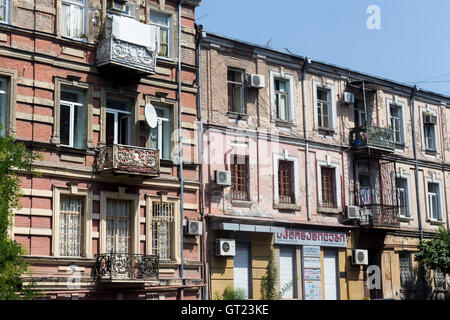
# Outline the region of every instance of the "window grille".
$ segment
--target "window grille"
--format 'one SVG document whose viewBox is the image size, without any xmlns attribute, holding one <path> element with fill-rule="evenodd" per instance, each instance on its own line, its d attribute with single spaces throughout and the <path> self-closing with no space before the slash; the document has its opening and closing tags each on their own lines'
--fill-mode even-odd
<svg viewBox="0 0 450 320">
<path fill-rule="evenodd" d="M 170 203 L 159 202 L 157 203 L 153 203 L 152 208 L 152 248 L 153 254 L 158 255 L 161 260 L 170 260 L 173 258 L 171 249 L 172 245 L 172 238 L 174 226 L 174 219 L 175 203 Z"/>
<path fill-rule="evenodd" d="M 322 206 L 325 207 L 335 208 L 337 205 L 336 206 L 335 187 L 335 168 L 325 167 L 321 167 L 322 190 Z"/>
<path fill-rule="evenodd" d="M 249 178 L 249 158 L 246 156 L 242 156 L 234 155 L 232 159 L 233 159 L 231 166 L 231 198 L 235 200 L 249 200 L 248 188 Z"/>
<path fill-rule="evenodd" d="M 293 187 L 292 181 L 293 173 L 293 165 L 292 161 L 284 161 L 280 160 L 279 163 L 278 181 L 279 185 L 279 203 L 292 203 L 295 198 L 292 191 Z"/>
</svg>

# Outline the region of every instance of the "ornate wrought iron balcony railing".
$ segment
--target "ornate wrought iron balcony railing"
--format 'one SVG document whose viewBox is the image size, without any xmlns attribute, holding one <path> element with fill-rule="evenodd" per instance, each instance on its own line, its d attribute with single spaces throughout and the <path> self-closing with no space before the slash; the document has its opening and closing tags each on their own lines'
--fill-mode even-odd
<svg viewBox="0 0 450 320">
<path fill-rule="evenodd" d="M 148 280 L 157 280 L 159 272 L 159 260 L 158 256 L 154 255 L 125 254 L 119 253 L 110 253 L 108 254 L 101 254 L 96 256 L 96 275 L 98 279 L 103 280 L 143 281 Z"/>
<path fill-rule="evenodd" d="M 370 204 L 366 205 L 360 205 L 360 213 L 361 217 L 360 224 L 361 226 L 378 227 L 392 227 L 394 228 L 399 227 L 399 207 L 391 205 Z"/>
<path fill-rule="evenodd" d="M 96 168 L 97 172 L 113 171 L 117 173 L 138 174 L 140 175 L 155 176 L 159 175 L 160 169 L 159 150 L 114 144 L 105 146 L 99 148 L 96 161 Z"/>
<path fill-rule="evenodd" d="M 157 53 L 153 43 L 148 39 L 155 39 L 154 32 L 152 26 L 144 24 L 130 18 L 115 16 L 108 16 L 106 22 L 101 39 L 97 48 L 96 63 L 98 67 L 107 66 L 113 66 L 125 69 L 131 69 L 143 74 L 154 74 L 156 66 Z"/>
<path fill-rule="evenodd" d="M 368 126 L 364 127 L 356 127 L 350 131 L 350 142 L 351 146 L 355 148 L 364 147 L 384 150 L 388 151 L 393 152 L 395 148 L 394 135 L 393 130 L 388 128 L 384 128 L 373 126 Z"/>
</svg>

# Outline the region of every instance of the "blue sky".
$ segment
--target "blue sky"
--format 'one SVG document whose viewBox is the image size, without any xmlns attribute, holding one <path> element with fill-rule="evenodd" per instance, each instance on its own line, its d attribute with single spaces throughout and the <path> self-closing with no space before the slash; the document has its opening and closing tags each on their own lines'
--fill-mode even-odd
<svg viewBox="0 0 450 320">
<path fill-rule="evenodd" d="M 293 53 L 321 61 L 409 84 L 413 82 L 426 81 L 417 84 L 419 87 L 442 94 L 450 95 L 450 1 L 445 0 L 278 0 L 203 0 L 197 11 L 197 24 L 202 24 L 207 31 L 265 46 L 271 38 L 271 48 L 279 50 L 289 49 Z M 381 13 L 381 30 L 368 30 L 366 23 L 369 16 L 366 11 L 370 5 L 378 5 Z"/>
</svg>

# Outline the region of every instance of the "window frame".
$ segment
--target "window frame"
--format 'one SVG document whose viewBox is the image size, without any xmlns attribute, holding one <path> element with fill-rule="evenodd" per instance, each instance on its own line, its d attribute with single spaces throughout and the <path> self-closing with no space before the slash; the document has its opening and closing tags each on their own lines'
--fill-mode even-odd
<svg viewBox="0 0 450 320">
<path fill-rule="evenodd" d="M 406 194 L 406 198 L 405 203 L 407 215 L 403 215 L 402 212 L 401 208 L 399 208 L 399 218 L 404 219 L 408 219 L 412 220 L 413 219 L 412 212 L 410 186 L 410 178 L 409 174 L 397 174 L 395 177 L 396 188 L 397 194 L 397 201 L 399 201 L 398 189 L 399 189 L 397 184 L 398 180 L 399 179 L 404 181 L 404 188 L 402 188 Z"/>
<path fill-rule="evenodd" d="M 60 231 L 59 238 L 59 251 L 61 256 L 74 257 L 81 257 L 83 252 L 82 248 L 83 246 L 83 240 L 85 236 L 85 226 L 83 222 L 83 212 L 86 205 L 83 198 L 81 197 L 63 195 L 60 199 L 60 205 L 61 207 L 61 201 L 63 198 L 70 199 L 70 201 L 77 199 L 82 201 L 81 206 L 81 210 L 79 213 L 79 230 L 78 232 L 79 236 L 78 238 L 79 254 L 67 254 L 63 255 L 61 248 L 62 242 L 61 235 L 61 231 L 62 215 L 74 215 L 74 210 L 70 213 L 63 213 L 60 207 L 59 217 L 60 221 L 59 226 L 58 225 Z M 69 237 L 69 234 L 68 230 L 71 229 L 67 221 L 65 226 L 66 232 L 66 237 Z M 65 252 L 69 251 L 67 247 L 69 245 L 70 239 L 66 239 L 65 244 L 66 245 Z"/>
<path fill-rule="evenodd" d="M 279 203 L 288 204 L 295 204 L 295 194 L 293 180 L 294 172 L 294 165 L 293 161 L 286 160 L 282 159 L 278 159 L 278 185 L 279 193 L 278 191 L 279 199 Z M 291 171 L 284 175 L 282 173 L 282 169 L 285 165 L 289 165 L 288 171 Z M 282 201 L 282 197 L 289 197 L 291 201 Z M 284 178 L 287 177 L 288 181 L 287 182 L 283 182 L 280 180 Z M 282 187 L 287 184 L 288 188 Z M 290 193 L 287 195 L 284 193 Z M 283 162 L 283 167 L 282 165 Z"/>
<path fill-rule="evenodd" d="M 437 125 L 432 125 L 434 128 L 434 139 L 435 149 L 433 149 L 427 148 L 426 137 L 425 130 L 424 117 L 423 118 L 424 113 L 430 113 L 435 116 L 439 119 L 437 110 L 430 109 L 425 107 L 421 107 L 420 109 L 419 107 L 420 113 L 421 130 L 422 144 L 422 150 L 425 152 L 435 153 L 439 154 L 440 153 L 439 138 L 439 131 L 437 127 L 438 127 L 439 123 L 435 124 Z"/>
<path fill-rule="evenodd" d="M 17 88 L 18 70 L 12 70 L 4 68 L 0 68 L 0 78 L 4 79 L 6 83 L 6 93 L 7 97 L 6 102 L 6 126 L 3 130 L 5 131 L 5 135 L 10 135 L 17 138 L 16 129 L 16 108 L 17 92 Z"/>
<path fill-rule="evenodd" d="M 228 112 L 230 112 L 240 114 L 246 114 L 245 95 L 244 97 L 245 91 L 245 70 L 232 67 L 228 67 L 227 70 L 227 81 L 228 103 Z M 240 104 L 241 104 L 239 110 L 236 110 L 236 109 L 233 102 L 234 102 L 234 90 L 235 86 L 240 86 L 240 95 L 241 93 Z M 241 77 L 241 82 L 237 82 L 229 80 L 228 77 L 228 72 L 231 72 L 239 72 Z M 232 98 L 230 102 L 230 84 L 231 86 L 231 92 Z"/>
<path fill-rule="evenodd" d="M 445 211 L 443 198 L 442 193 L 442 181 L 439 179 L 432 179 L 426 178 L 425 181 L 426 199 L 427 219 L 429 222 L 444 223 L 446 219 L 445 218 Z M 438 215 L 439 219 L 434 218 L 431 209 L 430 200 L 430 196 L 434 195 L 436 198 L 436 202 L 438 206 Z M 433 184 L 437 186 L 439 192 L 434 192 L 430 191 L 429 184 Z"/>
<path fill-rule="evenodd" d="M 149 24 L 157 28 L 157 36 L 156 34 L 157 41 L 156 48 L 157 50 L 156 55 L 158 59 L 168 60 L 172 61 L 174 58 L 174 14 L 169 12 L 162 11 L 151 8 L 149 15 Z M 168 55 L 167 57 L 159 55 L 160 49 L 160 34 L 159 32 L 161 27 L 168 29 Z M 152 13 L 168 16 L 168 26 L 161 25 L 157 23 L 152 22 L 151 17 Z"/>
<path fill-rule="evenodd" d="M 83 111 L 83 119 L 84 121 L 86 117 L 85 115 L 86 111 L 86 107 L 84 103 L 69 101 L 67 101 L 60 99 L 60 117 L 62 113 L 61 110 L 61 106 L 65 106 L 69 107 L 70 120 L 69 121 L 69 144 L 65 145 L 61 143 L 61 146 L 70 148 L 79 149 L 85 149 L 86 133 L 86 125 L 83 121 L 83 129 L 82 127 L 83 135 L 82 144 L 81 148 L 76 148 L 74 145 L 75 136 L 74 138 L 75 130 L 75 107 L 81 107 Z M 61 91 L 65 91 L 67 92 L 76 94 L 78 98 L 78 101 L 82 101 L 85 102 L 84 92 L 77 90 L 62 88 Z M 60 130 L 61 132 L 61 127 Z"/>
<path fill-rule="evenodd" d="M 115 97 L 108 96 L 106 99 L 106 111 L 105 109 L 106 117 L 105 126 L 107 127 L 106 123 L 107 119 L 107 113 L 114 115 L 114 137 L 113 144 L 115 145 L 119 144 L 121 145 L 132 146 L 132 118 L 133 112 L 131 111 L 116 109 L 108 107 L 108 101 L 118 101 L 127 103 L 128 110 L 132 110 L 132 105 L 131 101 L 127 99 L 123 99 Z M 119 114 L 123 114 L 128 118 L 127 123 L 127 131 L 126 133 L 127 139 L 126 143 L 119 143 L 121 136 L 122 132 L 119 127 L 121 118 L 120 120 Z M 105 135 L 107 139 L 106 131 L 105 127 Z M 106 144 L 109 141 L 105 140 Z"/>
<path fill-rule="evenodd" d="M 400 284 L 401 290 L 405 291 L 410 290 L 413 284 L 414 277 L 412 265 L 412 253 L 408 251 L 400 251 L 399 254 L 399 266 Z M 407 255 L 408 265 L 409 272 L 410 276 L 409 282 L 405 284 L 402 280 L 401 273 L 402 275 L 402 259 L 401 255 Z"/>
<path fill-rule="evenodd" d="M 341 199 L 342 195 L 341 187 L 340 174 L 341 171 L 339 163 L 335 162 L 318 160 L 317 163 L 317 183 L 318 211 L 322 211 L 333 210 L 341 212 L 342 210 L 342 203 Z M 322 174 L 321 167 L 323 166 L 330 167 L 335 169 L 335 191 L 336 207 L 332 208 L 328 207 L 324 207 L 322 204 L 323 199 L 322 190 Z"/>
<path fill-rule="evenodd" d="M 273 156 L 273 182 L 274 188 L 273 203 L 274 201 L 273 207 L 280 209 L 289 209 L 292 207 L 286 208 L 282 207 L 285 205 L 291 206 L 293 205 L 292 209 L 296 210 L 300 210 L 300 203 L 299 199 L 300 185 L 299 174 L 298 170 L 299 160 L 297 156 L 291 156 L 286 152 L 282 154 L 280 153 L 274 153 Z M 280 202 L 279 195 L 279 160 L 284 161 L 291 161 L 293 164 L 293 171 L 292 180 L 294 200 L 291 204 Z"/>
<path fill-rule="evenodd" d="M 274 79 L 274 85 L 275 107 L 275 112 L 276 120 L 279 121 L 288 122 L 292 122 L 291 116 L 290 113 L 290 99 L 289 84 L 289 80 L 284 79 L 276 77 Z M 281 101 L 280 97 L 285 95 L 286 103 L 284 112 L 285 114 L 284 120 L 281 116 L 280 101 Z M 277 90 L 276 87 L 276 83 L 279 82 L 284 82 L 285 84 L 286 91 Z M 277 103 L 278 100 L 278 105 Z"/>
<path fill-rule="evenodd" d="M 84 203 L 81 222 L 82 224 L 81 228 L 83 231 L 83 238 L 80 244 L 80 257 L 93 258 L 92 249 L 92 239 L 93 235 L 92 228 L 92 201 L 93 199 L 92 190 L 79 189 L 77 183 L 69 183 L 69 187 L 53 187 L 53 205 L 52 228 L 52 256 L 61 257 L 60 250 L 60 203 L 61 197 L 74 197 L 83 199 L 83 203 Z M 73 258 L 75 256 L 69 256 Z"/>
<path fill-rule="evenodd" d="M 63 22 L 62 11 L 63 3 L 69 4 L 71 9 L 71 14 L 74 6 L 82 7 L 83 8 L 83 12 L 82 17 L 83 18 L 81 35 L 85 35 L 86 36 L 88 32 L 88 22 L 87 24 L 88 16 L 86 2 L 86 0 L 82 0 L 83 4 L 81 5 L 80 3 L 73 0 L 61 0 L 60 5 L 60 20 L 59 24 L 60 32 L 61 36 L 65 38 L 81 41 L 87 41 L 87 39 L 82 37 L 77 37 L 72 35 L 73 31 L 73 29 L 72 31 L 73 26 L 71 26 L 71 35 L 63 35 Z"/>
<path fill-rule="evenodd" d="M 313 83 L 314 111 L 314 129 L 317 131 L 321 130 L 332 131 L 336 131 L 337 127 L 337 113 L 336 100 L 335 87 L 334 83 L 328 82 L 325 84 L 314 79 Z M 328 95 L 329 99 L 328 106 L 328 121 L 329 127 L 319 127 L 318 120 L 318 90 L 319 88 L 323 90 L 328 90 Z"/>
<path fill-rule="evenodd" d="M 400 146 L 407 147 L 407 144 L 405 136 L 406 129 L 405 126 L 405 110 L 406 106 L 404 102 L 395 101 L 391 99 L 387 99 L 387 110 L 388 118 L 387 120 L 389 125 L 393 131 L 394 138 L 394 142 L 395 146 Z M 396 138 L 395 131 L 392 125 L 392 121 L 393 117 L 391 113 L 391 106 L 393 106 L 400 109 L 399 115 L 401 116 L 400 121 L 401 119 L 400 128 L 400 132 L 401 138 L 400 136 L 401 141 L 400 142 L 396 141 Z"/>
<path fill-rule="evenodd" d="M 172 112 L 171 108 L 167 106 L 155 105 L 154 107 L 156 111 L 157 110 L 159 109 L 163 111 L 163 113 L 168 112 L 170 118 L 166 118 L 157 116 L 157 127 L 155 128 L 151 128 L 150 131 L 156 129 L 158 135 L 157 148 L 159 151 L 160 159 L 163 160 L 171 160 L 172 142 L 171 140 L 172 134 L 173 123 L 172 118 Z M 169 155 L 168 158 L 164 158 L 163 155 L 163 149 L 165 144 L 164 141 L 163 136 L 164 138 L 163 130 L 164 130 L 163 126 L 163 122 L 169 122 L 170 125 L 168 143 L 169 143 L 168 150 Z M 151 139 L 150 137 L 150 141 L 151 143 Z"/>
<path fill-rule="evenodd" d="M 290 74 L 286 73 L 282 73 L 278 71 L 270 70 L 270 83 L 271 89 L 270 87 L 271 97 L 271 122 L 278 123 L 276 122 L 294 124 L 294 120 L 296 119 L 295 100 L 295 87 L 294 76 Z M 288 93 L 288 105 L 289 115 L 288 120 L 282 120 L 277 117 L 277 111 L 275 91 L 275 79 L 283 80 L 288 82 L 286 89 Z"/>
<path fill-rule="evenodd" d="M 231 179 L 230 196 L 231 200 L 246 201 L 250 201 L 250 167 L 249 156 L 247 155 L 232 154 L 230 157 L 230 165 Z M 245 177 L 239 176 L 239 172 L 243 172 L 245 175 Z M 246 182 L 242 184 L 238 182 L 243 179 Z M 245 191 L 240 191 L 239 188 L 245 188 Z M 237 194 L 242 194 L 244 197 L 237 196 Z M 233 189 L 237 186 L 238 190 Z M 242 164 L 242 158 L 245 161 Z M 240 170 L 243 166 L 244 170 Z M 237 174 L 236 172 L 236 168 L 238 168 Z M 235 175 L 237 177 L 237 183 Z"/>
<path fill-rule="evenodd" d="M 10 24 L 11 22 L 11 0 L 5 0 L 5 20 L 0 20 L 0 23 L 6 24 Z"/>
</svg>

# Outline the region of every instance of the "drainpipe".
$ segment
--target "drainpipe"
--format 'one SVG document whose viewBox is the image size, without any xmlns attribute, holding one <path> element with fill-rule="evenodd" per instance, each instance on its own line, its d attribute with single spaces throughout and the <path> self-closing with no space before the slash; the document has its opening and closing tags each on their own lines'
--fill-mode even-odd
<svg viewBox="0 0 450 320">
<path fill-rule="evenodd" d="M 183 228 L 184 216 L 184 189 L 183 166 L 182 137 L 182 115 L 181 80 L 181 11 L 184 0 L 180 0 L 178 4 L 178 111 L 179 133 L 179 165 L 180 187 L 180 241 L 181 255 L 180 274 L 180 278 L 184 286 L 184 257 L 183 253 L 184 243 L 184 232 Z M 181 292 L 181 298 L 183 295 Z"/>
<path fill-rule="evenodd" d="M 305 86 L 307 68 L 311 62 L 311 58 L 305 57 L 302 73 L 302 87 L 303 121 L 304 132 L 305 146 L 305 178 L 306 198 L 307 220 L 310 220 L 310 203 L 309 182 L 309 146 L 307 130 L 306 113 L 306 84 Z"/>
<path fill-rule="evenodd" d="M 200 208 L 202 223 L 202 235 L 201 248 L 203 264 L 203 277 L 205 284 L 203 288 L 203 300 L 208 300 L 208 284 L 206 266 L 207 265 L 206 258 L 206 234 L 205 207 L 204 195 L 203 166 L 203 159 L 204 148 L 203 133 L 202 110 L 202 96 L 201 89 L 202 91 L 201 74 L 201 48 L 203 36 L 203 32 L 201 26 L 197 28 L 197 46 L 196 44 L 197 52 L 197 85 L 198 89 L 197 98 L 198 96 L 197 105 L 197 116 L 199 123 L 200 138 L 199 161 L 199 172 L 201 203 L 201 210 Z"/>
</svg>

